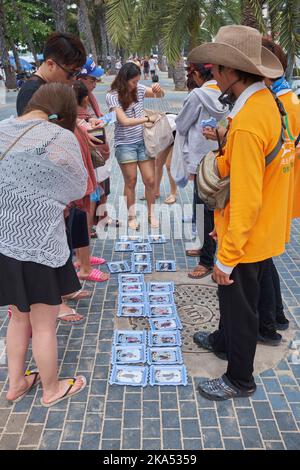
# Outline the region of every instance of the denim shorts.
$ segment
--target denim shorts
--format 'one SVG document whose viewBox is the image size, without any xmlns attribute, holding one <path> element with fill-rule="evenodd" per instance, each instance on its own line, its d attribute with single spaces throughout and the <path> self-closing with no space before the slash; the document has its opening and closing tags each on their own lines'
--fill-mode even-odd
<svg viewBox="0 0 300 470">
<path fill-rule="evenodd" d="M 150 159 L 146 154 L 144 141 L 140 141 L 135 143 L 129 144 L 122 144 L 118 145 L 115 149 L 115 155 L 119 164 L 122 164 L 136 162 L 141 162 L 146 161 Z"/>
</svg>

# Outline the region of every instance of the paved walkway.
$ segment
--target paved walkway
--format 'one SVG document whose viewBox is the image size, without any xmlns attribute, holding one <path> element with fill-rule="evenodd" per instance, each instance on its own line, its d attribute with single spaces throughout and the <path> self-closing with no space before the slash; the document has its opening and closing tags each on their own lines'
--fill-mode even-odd
<svg viewBox="0 0 300 470">
<path fill-rule="evenodd" d="M 8 323 L 7 309 L 0 310 L 0 449 L 226 449 L 300 449 L 300 364 L 294 364 L 291 354 L 282 358 L 274 368 L 265 370 L 255 377 L 258 385 L 254 397 L 215 403 L 201 398 L 197 391 L 198 377 L 189 377 L 188 387 L 147 387 L 143 389 L 108 385 L 110 366 L 110 355 L 117 303 L 117 277 L 112 275 L 108 283 L 100 284 L 85 283 L 85 288 L 92 290 L 92 298 L 73 304 L 77 311 L 86 316 L 86 323 L 77 326 L 59 325 L 57 329 L 60 367 L 60 376 L 65 377 L 83 373 L 88 379 L 88 386 L 84 392 L 49 409 L 40 406 L 41 389 L 34 390 L 22 401 L 11 407 L 6 401 L 7 375 L 5 348 L 5 336 Z M 297 332 L 295 338 L 300 340 L 300 219 L 293 224 L 292 239 L 285 253 L 276 262 L 280 275 L 286 313 Z M 196 261 L 185 257 L 185 239 L 171 239 L 166 246 L 155 247 L 155 257 L 163 255 L 167 258 L 176 259 L 178 267 L 183 272 L 195 265 Z M 106 257 L 107 261 L 121 259 L 120 253 L 114 253 L 114 240 L 108 238 L 93 242 L 93 255 Z M 118 197 L 122 192 L 122 179 L 115 161 L 112 176 L 112 192 L 109 202 L 118 206 Z M 170 87 L 165 105 L 173 109 L 179 107 L 185 93 L 172 93 L 170 81 L 163 79 Z M 191 203 L 192 192 L 189 187 L 179 192 L 179 201 L 183 204 Z M 97 87 L 98 100 L 102 103 L 107 86 L 103 84 Z M 1 119 L 11 114 L 12 107 L 0 108 Z M 168 194 L 168 184 L 165 176 L 162 189 L 162 199 Z M 138 196 L 142 195 L 143 190 L 140 179 L 138 185 Z M 199 355 L 199 360 L 209 360 L 209 355 Z M 147 106 L 158 104 L 148 99 Z"/>
</svg>

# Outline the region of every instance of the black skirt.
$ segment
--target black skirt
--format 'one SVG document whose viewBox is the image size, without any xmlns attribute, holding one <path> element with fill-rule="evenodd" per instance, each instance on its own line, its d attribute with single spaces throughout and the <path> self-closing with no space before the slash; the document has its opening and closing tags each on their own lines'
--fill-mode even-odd
<svg viewBox="0 0 300 470">
<path fill-rule="evenodd" d="M 58 268 L 54 268 L 33 262 L 21 261 L 0 254 L 0 306 L 13 305 L 17 307 L 21 312 L 29 312 L 32 304 L 40 303 L 50 305 L 57 305 L 61 304 L 61 297 L 80 290 L 81 286 L 72 262 L 71 255 L 65 265 Z"/>
</svg>

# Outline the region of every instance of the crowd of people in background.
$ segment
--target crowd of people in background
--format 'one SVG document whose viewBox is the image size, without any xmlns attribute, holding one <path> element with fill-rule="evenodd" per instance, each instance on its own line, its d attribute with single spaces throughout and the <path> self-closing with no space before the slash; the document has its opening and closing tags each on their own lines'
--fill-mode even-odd
<svg viewBox="0 0 300 470">
<path fill-rule="evenodd" d="M 143 134 L 143 124 L 156 122 L 156 117 L 145 113 L 144 98 L 163 98 L 165 93 L 158 81 L 158 63 L 154 56 L 130 57 L 126 63 L 116 62 L 117 74 L 106 95 L 107 108 L 116 115 L 114 138 L 114 153 L 124 180 L 124 195 L 127 200 L 128 228 L 137 232 L 140 227 L 135 210 L 138 169 L 144 185 L 149 227 L 158 230 L 160 225 L 154 214 L 155 200 L 159 196 L 163 167 L 167 165 L 171 191 L 165 203 L 176 203 L 177 188 L 192 184 L 194 193 L 193 218 L 197 224 L 199 204 L 204 206 L 204 246 L 186 252 L 187 256 L 199 257 L 199 263 L 189 276 L 198 280 L 210 274 L 218 286 L 221 319 L 219 327 L 214 333 L 195 332 L 194 343 L 228 361 L 227 372 L 221 377 L 199 383 L 199 392 L 208 399 L 219 400 L 252 395 L 256 388 L 253 376 L 253 365 L 257 341 L 278 346 L 282 336 L 276 331 L 288 328 L 281 297 L 279 277 L 272 258 L 283 253 L 289 240 L 292 217 L 300 217 L 299 195 L 300 179 L 299 157 L 300 105 L 285 79 L 286 58 L 281 48 L 268 39 L 263 39 L 256 29 L 241 26 L 228 26 L 220 29 L 214 43 L 208 43 L 191 50 L 188 59 L 187 80 L 188 94 L 175 121 L 173 142 L 153 159 L 147 154 Z M 58 380 L 56 321 L 77 325 L 85 318 L 68 306 L 67 301 L 87 298 L 92 293 L 82 289 L 80 281 L 106 282 L 110 277 L 99 268 L 106 260 L 91 255 L 90 241 L 95 220 L 111 225 L 119 226 L 119 221 L 111 219 L 105 210 L 110 191 L 110 155 L 112 151 L 105 137 L 99 138 L 103 114 L 93 93 L 101 70 L 87 54 L 81 41 L 70 34 L 57 32 L 50 36 L 44 47 L 44 61 L 32 77 L 23 83 L 17 98 L 17 117 L 0 122 L 1 209 L 0 228 L 0 305 L 10 305 L 10 318 L 7 335 L 7 351 L 9 378 L 8 401 L 17 402 L 41 382 L 43 389 L 42 406 L 51 406 L 82 391 L 87 384 L 84 375 Z M 212 150 L 219 178 L 230 179 L 230 191 L 223 207 L 213 209 L 199 196 L 198 171 Z M 25 364 L 30 338 L 37 370 L 25 372 Z M 152 80 L 151 87 L 140 84 L 141 77 Z"/>
</svg>

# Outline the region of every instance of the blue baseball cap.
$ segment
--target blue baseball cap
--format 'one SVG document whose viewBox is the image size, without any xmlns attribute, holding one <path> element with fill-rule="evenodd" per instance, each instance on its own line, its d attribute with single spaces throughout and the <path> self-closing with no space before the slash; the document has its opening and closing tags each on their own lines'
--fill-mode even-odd
<svg viewBox="0 0 300 470">
<path fill-rule="evenodd" d="M 92 76 L 97 78 L 101 77 L 104 73 L 104 69 L 101 67 L 96 65 L 94 61 L 92 56 L 91 56 L 87 58 L 86 62 L 83 67 L 80 73 L 80 75 L 83 75 Z"/>
</svg>

